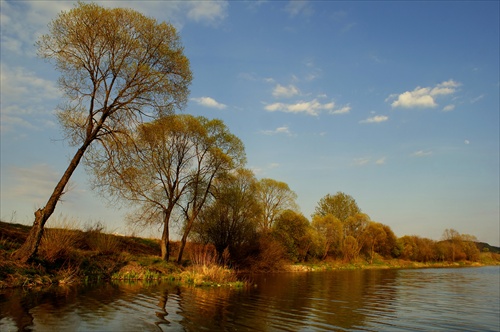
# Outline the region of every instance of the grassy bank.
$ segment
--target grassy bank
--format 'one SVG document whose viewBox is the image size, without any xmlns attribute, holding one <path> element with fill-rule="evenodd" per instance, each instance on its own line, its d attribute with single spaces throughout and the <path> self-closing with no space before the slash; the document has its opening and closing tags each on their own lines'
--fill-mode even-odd
<svg viewBox="0 0 500 332">
<path fill-rule="evenodd" d="M 27 237 L 30 227 L 24 225 L 0 222 L 0 288 L 13 287 L 30 287 L 57 284 L 66 284 L 107 280 L 168 280 L 196 286 L 224 285 L 239 288 L 245 284 L 238 280 L 235 273 L 230 269 L 216 265 L 212 254 L 195 250 L 190 245 L 186 250 L 187 259 L 183 265 L 165 261 L 158 257 L 160 250 L 159 240 L 114 235 L 104 233 L 101 227 L 92 227 L 85 231 L 71 229 L 69 225 L 62 224 L 55 228 L 46 228 L 39 250 L 38 258 L 31 263 L 22 263 L 11 259 L 11 254 L 20 247 Z M 178 244 L 174 242 L 172 246 L 174 256 Z"/>
<path fill-rule="evenodd" d="M 159 240 L 114 235 L 104 233 L 102 227 L 96 225 L 83 231 L 71 229 L 72 225 L 62 223 L 56 228 L 47 228 L 40 246 L 38 258 L 31 263 L 21 263 L 11 259 L 11 254 L 20 247 L 27 237 L 30 227 L 24 225 L 0 222 L 0 288 L 13 287 L 32 287 L 57 284 L 66 284 L 99 281 L 121 280 L 125 281 L 136 280 L 167 280 L 195 286 L 219 286 L 242 287 L 246 284 L 238 279 L 236 271 L 217 265 L 215 261 L 215 252 L 207 246 L 188 244 L 185 253 L 186 261 L 180 266 L 171 261 L 165 261 L 158 257 L 160 246 Z M 342 261 L 330 260 L 293 264 L 284 263 L 274 265 L 272 271 L 266 270 L 266 272 L 285 272 L 290 271 L 299 272 L 353 269 L 416 268 L 500 265 L 500 253 L 481 252 L 479 262 L 431 262 L 425 263 L 393 259 L 384 259 L 378 255 L 371 264 L 362 259 L 347 263 Z M 178 245 L 175 241 L 171 245 L 173 257 L 175 257 Z M 261 272 L 254 269 L 250 268 L 251 272 Z"/>
<path fill-rule="evenodd" d="M 495 265 L 500 265 L 500 254 L 485 253 L 481 253 L 481 257 L 479 262 L 462 261 L 453 263 L 449 262 L 418 262 L 396 259 L 384 259 L 380 258 L 371 263 L 370 263 L 363 259 L 359 259 L 353 262 L 348 263 L 341 261 L 329 260 L 318 262 L 313 262 L 287 265 L 283 268 L 287 271 L 294 272 L 327 271 L 338 270 L 372 269 L 409 269 L 432 268 L 470 267 L 488 266 Z"/>
</svg>

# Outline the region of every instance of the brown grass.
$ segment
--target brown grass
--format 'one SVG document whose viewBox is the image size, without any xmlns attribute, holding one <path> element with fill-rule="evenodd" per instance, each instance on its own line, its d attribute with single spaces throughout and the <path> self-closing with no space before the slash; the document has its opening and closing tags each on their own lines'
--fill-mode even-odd
<svg viewBox="0 0 500 332">
<path fill-rule="evenodd" d="M 40 257 L 52 263 L 58 260 L 67 260 L 70 256 L 71 250 L 76 247 L 79 240 L 77 233 L 73 230 L 79 226 L 76 221 L 67 218 L 63 218 L 52 223 L 54 226 L 50 228 L 45 228 L 39 249 L 39 253 Z"/>
</svg>

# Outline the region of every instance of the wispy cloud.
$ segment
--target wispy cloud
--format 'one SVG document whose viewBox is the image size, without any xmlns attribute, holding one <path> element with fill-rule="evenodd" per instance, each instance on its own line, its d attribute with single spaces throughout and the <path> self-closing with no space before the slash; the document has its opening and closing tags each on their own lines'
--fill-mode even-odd
<svg viewBox="0 0 500 332">
<path fill-rule="evenodd" d="M 44 125 L 48 123 L 47 117 L 52 115 L 58 99 L 62 95 L 55 82 L 41 78 L 37 74 L 22 67 L 9 67 L 1 63 L 0 84 L 1 88 L 0 97 L 2 101 L 2 107 L 0 108 L 2 133 L 8 132 L 20 126 L 25 128 L 34 129 L 41 129 Z"/>
<path fill-rule="evenodd" d="M 21 167 L 11 168 L 8 170 L 15 184 L 8 192 L 9 197 L 17 198 L 15 197 L 23 198 L 29 197 L 40 203 L 49 196 L 51 191 L 57 183 L 60 175 L 50 166 L 46 164 L 37 164 L 30 167 Z"/>
<path fill-rule="evenodd" d="M 262 176 L 266 174 L 268 170 L 274 169 L 280 167 L 280 164 L 278 163 L 272 162 L 262 167 L 258 166 L 252 166 L 248 167 L 253 171 L 254 174 L 258 176 Z"/>
<path fill-rule="evenodd" d="M 388 116 L 382 115 L 375 115 L 377 116 L 370 117 L 364 120 L 360 121 L 360 123 L 379 123 L 387 121 L 389 118 Z"/>
<path fill-rule="evenodd" d="M 424 157 L 432 155 L 432 151 L 428 151 L 420 150 L 415 152 L 410 156 L 415 157 Z"/>
<path fill-rule="evenodd" d="M 357 158 L 353 160 L 353 164 L 357 166 L 362 166 L 366 165 L 370 162 L 370 158 L 362 157 L 364 158 Z"/>
<path fill-rule="evenodd" d="M 453 110 L 455 109 L 455 105 L 451 104 L 447 105 L 443 108 L 443 110 L 444 112 L 448 112 Z"/>
<path fill-rule="evenodd" d="M 277 84 L 274 89 L 272 95 L 277 98 L 289 98 L 299 94 L 300 92 L 298 88 L 293 85 L 290 85 L 287 87 Z"/>
<path fill-rule="evenodd" d="M 357 158 L 353 159 L 352 164 L 352 165 L 356 166 L 360 166 L 373 165 L 373 164 L 378 165 L 384 165 L 386 162 L 386 157 L 381 157 L 377 159 L 374 161 L 372 161 L 373 159 L 369 157 L 363 157 L 361 158 Z"/>
<path fill-rule="evenodd" d="M 191 100 L 195 101 L 197 104 L 205 107 L 219 109 L 224 109 L 228 106 L 226 105 L 218 102 L 214 99 L 210 97 L 200 97 L 198 98 L 191 98 Z"/>
<path fill-rule="evenodd" d="M 273 130 L 265 130 L 261 131 L 262 134 L 269 135 L 275 135 L 280 134 L 291 135 L 291 132 L 288 126 L 281 126 L 283 127 L 279 127 Z"/>
<path fill-rule="evenodd" d="M 24 103 L 40 103 L 47 100 L 60 98 L 61 93 L 55 82 L 39 77 L 37 74 L 22 67 L 16 67 L 10 68 L 2 63 L 1 65 L 0 80 L 2 100 L 3 104 L 12 102 L 19 103 L 20 101 Z"/>
<path fill-rule="evenodd" d="M 186 2 L 192 7 L 188 10 L 187 14 L 187 18 L 196 22 L 202 22 L 207 23 L 212 25 L 216 24 L 226 18 L 228 14 L 227 15 L 228 1 L 193 1 L 191 2 Z"/>
<path fill-rule="evenodd" d="M 272 112 L 299 113 L 307 114 L 313 116 L 318 116 L 321 112 L 326 111 L 330 114 L 336 115 L 345 114 L 349 113 L 351 109 L 349 105 L 343 106 L 338 109 L 333 101 L 325 103 L 322 103 L 316 98 L 310 101 L 299 101 L 295 103 L 283 103 L 279 102 L 270 104 L 268 104 L 263 108 L 267 111 Z"/>
<path fill-rule="evenodd" d="M 338 109 L 334 109 L 329 111 L 330 114 L 337 115 L 346 114 L 350 113 L 351 107 L 348 105 L 346 105 Z"/>
<path fill-rule="evenodd" d="M 485 97 L 485 94 L 482 94 L 477 97 L 470 100 L 470 103 L 473 104 L 477 102 Z"/>
<path fill-rule="evenodd" d="M 449 80 L 444 82 L 440 83 L 433 87 L 418 87 L 411 91 L 407 91 L 398 95 L 399 94 L 391 94 L 386 100 L 386 102 L 393 100 L 391 104 L 392 108 L 433 108 L 438 106 L 435 99 L 439 96 L 454 94 L 461 84 L 453 80 Z"/>
<path fill-rule="evenodd" d="M 299 14 L 307 16 L 311 16 L 314 12 L 309 2 L 304 0 L 292 0 L 285 6 L 285 11 L 289 13 L 290 17 L 294 17 L 299 15 Z"/>
</svg>

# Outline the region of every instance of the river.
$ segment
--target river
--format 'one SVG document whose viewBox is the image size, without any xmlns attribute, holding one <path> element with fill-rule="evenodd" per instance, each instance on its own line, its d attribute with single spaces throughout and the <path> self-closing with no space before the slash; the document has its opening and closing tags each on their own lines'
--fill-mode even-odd
<svg viewBox="0 0 500 332">
<path fill-rule="evenodd" d="M 244 289 L 233 289 L 224 287 L 202 288 L 183 287 L 170 283 L 110 283 L 88 286 L 56 287 L 38 291 L 18 289 L 0 290 L 0 331 L 198 331 L 500 331 L 500 267 L 389 270 L 360 270 L 270 274 L 252 276 L 254 286 Z"/>
</svg>

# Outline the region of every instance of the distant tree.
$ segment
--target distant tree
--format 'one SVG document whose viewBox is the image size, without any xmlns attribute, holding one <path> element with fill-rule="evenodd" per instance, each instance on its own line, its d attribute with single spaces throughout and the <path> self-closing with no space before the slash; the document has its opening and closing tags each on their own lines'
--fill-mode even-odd
<svg viewBox="0 0 500 332">
<path fill-rule="evenodd" d="M 270 230 L 277 216 L 284 211 L 288 209 L 298 211 L 298 207 L 295 201 L 297 197 L 296 193 L 292 191 L 286 183 L 267 178 L 259 180 L 258 198 L 263 208 L 263 214 L 259 224 L 261 230 L 266 231 Z"/>
<path fill-rule="evenodd" d="M 317 207 L 316 206 L 314 215 L 318 215 L 323 216 L 330 214 L 337 218 L 344 223 L 348 217 L 356 215 L 357 213 L 361 213 L 361 211 L 353 197 L 342 192 L 338 192 L 334 195 L 328 194 L 319 200 Z"/>
<path fill-rule="evenodd" d="M 479 250 L 477 246 L 477 241 L 476 237 L 471 235 L 465 234 L 461 234 L 454 229 L 446 229 L 443 233 L 441 247 L 442 252 L 447 259 L 452 261 L 469 260 L 474 261 L 479 259 Z"/>
<path fill-rule="evenodd" d="M 454 229 L 446 229 L 443 233 L 442 238 L 449 246 L 449 258 L 453 263 L 458 258 L 462 256 L 461 248 L 462 240 L 460 233 Z"/>
<path fill-rule="evenodd" d="M 350 235 L 358 239 L 358 243 L 362 236 L 365 229 L 370 223 L 370 218 L 367 214 L 361 213 L 356 213 L 351 215 L 344 220 L 344 236 L 346 237 Z"/>
<path fill-rule="evenodd" d="M 244 169 L 239 169 L 234 172 L 230 173 L 225 177 L 217 179 L 213 192 L 213 200 L 201 211 L 196 222 L 193 226 L 195 237 L 198 241 L 205 243 L 212 243 L 216 249 L 219 261 L 221 261 L 224 251 L 228 250 L 232 259 L 241 257 L 242 247 L 256 241 L 256 233 L 258 218 L 261 213 L 261 206 L 256 198 L 258 189 L 257 182 L 254 175 L 250 170 Z"/>
<path fill-rule="evenodd" d="M 358 258 L 361 247 L 359 244 L 357 239 L 350 235 L 346 237 L 343 239 L 342 251 L 345 262 L 351 262 Z"/>
<path fill-rule="evenodd" d="M 367 248 L 369 252 L 370 259 L 370 263 L 372 265 L 375 252 L 380 250 L 377 250 L 386 239 L 387 235 L 384 228 L 382 224 L 374 222 L 369 222 L 363 232 L 363 241 Z"/>
<path fill-rule="evenodd" d="M 318 233 L 323 244 L 322 252 L 322 259 L 326 258 L 332 246 L 340 248 L 343 235 L 343 227 L 341 221 L 337 218 L 331 214 L 328 214 L 324 216 L 314 215 L 312 219 L 312 226 Z"/>
<path fill-rule="evenodd" d="M 45 224 L 54 211 L 72 174 L 89 148 L 100 149 L 92 142 L 97 141 L 101 143 L 102 151 L 107 152 L 105 142 L 110 139 L 118 141 L 146 117 L 156 117 L 168 114 L 185 105 L 189 91 L 188 87 L 192 78 L 188 60 L 184 55 L 180 40 L 174 27 L 170 24 L 157 21 L 130 9 L 115 8 L 111 9 L 102 7 L 96 4 L 79 2 L 74 8 L 66 12 L 61 12 L 57 18 L 50 23 L 48 34 L 41 36 L 37 44 L 40 57 L 54 60 L 56 67 L 61 73 L 59 84 L 66 97 L 67 101 L 58 113 L 58 118 L 71 144 L 78 148 L 69 165 L 56 186 L 45 206 L 36 211 L 33 226 L 25 243 L 14 253 L 14 257 L 24 261 L 35 257 L 42 236 Z"/>
<path fill-rule="evenodd" d="M 309 230 L 310 226 L 308 219 L 299 213 L 291 210 L 287 210 L 280 214 L 273 225 L 273 233 L 276 237 L 284 246 L 291 260 L 296 261 L 300 261 L 304 259 L 311 244 L 311 234 Z"/>
<path fill-rule="evenodd" d="M 411 236 L 403 236 L 397 240 L 398 245 L 401 249 L 399 257 L 403 259 L 421 262 L 428 262 L 434 260 L 439 259 L 439 249 L 435 241 L 427 238 L 422 238 L 418 236 L 413 235 Z"/>
<path fill-rule="evenodd" d="M 462 239 L 462 244 L 463 250 L 466 256 L 466 259 L 470 261 L 475 261 L 479 260 L 480 251 L 477 245 L 478 240 L 475 236 L 467 234 L 463 234 L 461 235 Z"/>
</svg>

